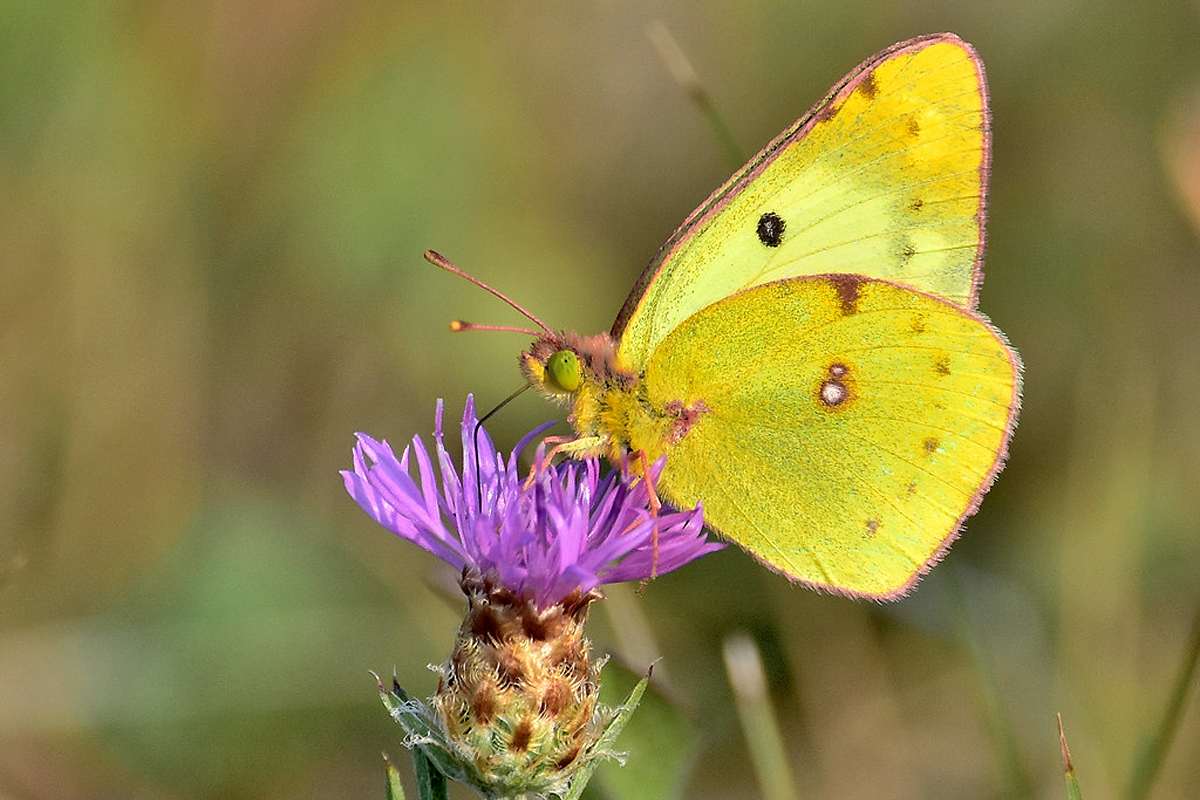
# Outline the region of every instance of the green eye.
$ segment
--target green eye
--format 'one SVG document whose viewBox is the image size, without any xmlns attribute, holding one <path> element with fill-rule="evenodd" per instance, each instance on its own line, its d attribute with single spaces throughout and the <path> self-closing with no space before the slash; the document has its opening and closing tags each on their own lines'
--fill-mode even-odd
<svg viewBox="0 0 1200 800">
<path fill-rule="evenodd" d="M 554 353 L 547 362 L 546 369 L 551 382 L 558 388 L 569 393 L 578 389 L 582 381 L 581 368 L 577 355 L 571 350 L 561 350 Z"/>
</svg>

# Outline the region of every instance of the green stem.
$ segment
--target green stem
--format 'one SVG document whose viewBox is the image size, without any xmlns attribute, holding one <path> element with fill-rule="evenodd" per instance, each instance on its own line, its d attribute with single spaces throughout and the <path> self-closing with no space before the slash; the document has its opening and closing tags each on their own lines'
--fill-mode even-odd
<svg viewBox="0 0 1200 800">
<path fill-rule="evenodd" d="M 667 27 L 659 20 L 648 26 L 647 33 L 664 65 L 705 117 L 718 141 L 732 170 L 740 168 L 747 160 L 729 126 L 702 82 L 681 46 Z"/>
<path fill-rule="evenodd" d="M 445 777 L 429 760 L 419 748 L 414 748 L 412 752 L 420 800 L 447 800 L 448 796 L 447 782 Z"/>
<path fill-rule="evenodd" d="M 1172 742 L 1178 730 L 1180 720 L 1190 686 L 1193 681 L 1200 658 L 1200 606 L 1193 619 L 1191 636 L 1185 649 L 1183 661 L 1165 710 L 1157 728 L 1142 744 L 1135 764 L 1127 796 L 1131 800 L 1141 800 L 1148 797 Z"/>
<path fill-rule="evenodd" d="M 1034 796 L 1032 784 L 1023 766 L 1014 730 L 1005 710 L 1001 691 L 986 648 L 977 630 L 968 607 L 966 593 L 958 573 L 951 571 L 949 584 L 951 596 L 960 635 L 970 656 L 979 684 L 986 722 L 991 735 L 995 754 L 1005 781 L 1004 797 L 1027 798 Z"/>
<path fill-rule="evenodd" d="M 773 707 L 766 689 L 766 678 L 757 646 L 747 634 L 734 634 L 724 642 L 724 654 L 729 680 L 735 696 L 735 703 L 749 751 L 765 800 L 794 800 L 798 797 L 783 739 Z"/>
<path fill-rule="evenodd" d="M 736 170 L 744 164 L 746 159 L 731 129 L 718 109 L 711 96 L 706 90 L 699 88 L 691 94 L 693 101 L 699 108 L 706 118 L 724 152 L 731 169 Z"/>
</svg>

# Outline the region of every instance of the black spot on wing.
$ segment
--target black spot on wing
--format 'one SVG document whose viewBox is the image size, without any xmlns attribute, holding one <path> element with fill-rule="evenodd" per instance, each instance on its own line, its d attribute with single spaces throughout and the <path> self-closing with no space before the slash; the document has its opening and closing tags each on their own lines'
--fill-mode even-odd
<svg viewBox="0 0 1200 800">
<path fill-rule="evenodd" d="M 766 212 L 759 218 L 756 229 L 757 235 L 761 243 L 768 247 L 778 247 L 781 243 L 786 226 L 786 222 L 775 212 Z"/>
</svg>

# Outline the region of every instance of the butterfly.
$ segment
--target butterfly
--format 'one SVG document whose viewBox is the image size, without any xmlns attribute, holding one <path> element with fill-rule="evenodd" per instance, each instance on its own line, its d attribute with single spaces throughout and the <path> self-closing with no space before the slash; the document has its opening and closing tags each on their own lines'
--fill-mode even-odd
<svg viewBox="0 0 1200 800">
<path fill-rule="evenodd" d="M 770 568 L 810 588 L 885 601 L 903 596 L 945 553 L 1002 469 L 1019 410 L 1022 363 L 1004 335 L 976 310 L 981 282 L 987 183 L 990 166 L 990 121 L 983 65 L 973 48 L 953 34 L 941 33 L 899 43 L 866 60 L 706 199 L 663 244 L 632 289 L 609 332 L 590 336 L 553 330 L 505 295 L 468 276 L 431 250 L 426 258 L 477 283 L 529 317 L 540 329 L 456 323 L 458 328 L 517 330 L 537 337 L 519 358 L 527 383 L 567 405 L 575 435 L 559 442 L 555 450 L 575 457 L 606 455 L 613 463 L 646 465 L 667 457 L 653 489 L 669 504 L 686 508 L 702 502 L 706 524 Z"/>
</svg>

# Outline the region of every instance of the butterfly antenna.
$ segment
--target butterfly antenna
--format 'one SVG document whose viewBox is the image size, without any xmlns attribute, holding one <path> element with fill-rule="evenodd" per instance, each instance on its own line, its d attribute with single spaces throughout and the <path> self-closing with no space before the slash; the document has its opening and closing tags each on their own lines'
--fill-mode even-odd
<svg viewBox="0 0 1200 800">
<path fill-rule="evenodd" d="M 482 482 L 481 471 L 479 467 L 479 446 L 478 435 L 485 422 L 493 416 L 500 410 L 532 386 L 527 383 L 503 400 L 480 418 L 476 422 L 472 435 L 477 483 L 477 495 L 478 507 L 482 509 Z"/>
<path fill-rule="evenodd" d="M 521 305 L 503 293 L 462 270 L 436 251 L 426 250 L 423 255 L 428 262 L 467 281 L 491 294 L 504 302 L 534 323 L 546 333 L 553 335 L 553 330 L 536 316 Z M 477 330 L 483 326 L 475 326 Z M 453 322 L 451 326 L 455 330 Z M 460 323 L 466 325 L 470 323 Z"/>
<path fill-rule="evenodd" d="M 519 333 L 532 336 L 538 336 L 539 332 L 531 328 L 519 326 L 497 325 L 487 325 L 474 323 L 461 320 L 452 320 L 449 325 L 451 331 L 455 332 L 476 331 L 495 331 Z"/>
</svg>

